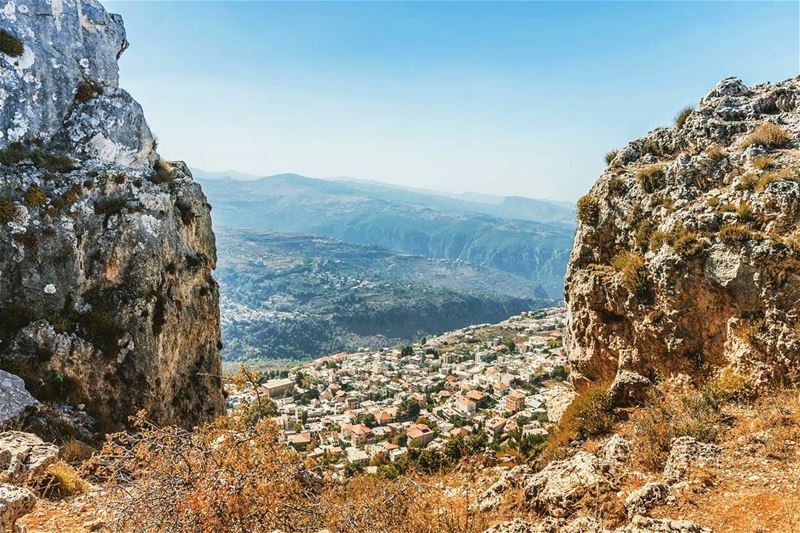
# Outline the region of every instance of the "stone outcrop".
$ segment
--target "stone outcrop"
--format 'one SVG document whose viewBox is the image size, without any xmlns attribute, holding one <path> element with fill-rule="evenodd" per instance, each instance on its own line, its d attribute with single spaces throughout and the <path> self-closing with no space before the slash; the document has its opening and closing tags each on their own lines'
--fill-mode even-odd
<svg viewBox="0 0 800 533">
<path fill-rule="evenodd" d="M 0 370 L 0 425 L 6 424 L 16 420 L 28 409 L 36 406 L 38 403 L 25 388 L 24 381 L 17 376 L 4 371 Z"/>
<path fill-rule="evenodd" d="M 0 480 L 10 482 L 22 482 L 41 473 L 58 459 L 59 450 L 56 445 L 42 441 L 39 437 L 33 434 L 19 431 L 7 431 L 0 434 Z"/>
<path fill-rule="evenodd" d="M 32 510 L 36 502 L 36 496 L 28 489 L 4 483 L 0 483 L 0 531 L 12 533 L 16 533 L 21 530 L 16 526 L 17 520 Z"/>
<path fill-rule="evenodd" d="M 118 84 L 117 60 L 128 45 L 120 16 L 110 14 L 95 0 L 9 2 L 0 12 L 0 29 L 10 36 L 12 45 L 0 52 L 0 340 L 0 367 L 24 378 L 30 392 L 38 399 L 82 403 L 100 422 L 121 423 L 142 408 L 157 422 L 190 425 L 220 413 L 224 407 L 220 378 L 218 288 L 211 275 L 217 259 L 207 200 L 185 165 L 161 160 L 140 106 Z"/>
<path fill-rule="evenodd" d="M 683 436 L 675 439 L 671 442 L 671 449 L 664 468 L 663 475 L 664 480 L 668 483 L 674 483 L 682 480 L 691 467 L 704 467 L 713 466 L 719 453 L 721 452 L 721 448 L 715 444 L 699 442 L 691 436 Z"/>
<path fill-rule="evenodd" d="M 609 383 L 618 406 L 640 402 L 647 384 L 658 378 L 682 373 L 696 378 L 712 369 L 731 365 L 760 384 L 800 381 L 800 236 L 800 155 L 800 77 L 777 83 L 749 87 L 733 78 L 723 80 L 672 127 L 658 129 L 609 155 L 610 165 L 579 204 L 579 225 L 567 273 L 565 297 L 568 309 L 567 347 L 573 368 L 572 380 L 579 389 L 587 382 Z"/>
</svg>

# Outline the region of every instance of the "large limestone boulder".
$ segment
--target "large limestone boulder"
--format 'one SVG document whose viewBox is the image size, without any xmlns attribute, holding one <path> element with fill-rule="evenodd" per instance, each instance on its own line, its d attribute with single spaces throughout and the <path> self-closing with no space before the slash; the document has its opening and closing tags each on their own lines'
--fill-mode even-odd
<svg viewBox="0 0 800 533">
<path fill-rule="evenodd" d="M 7 431 L 0 434 L 0 480 L 12 482 L 22 482 L 41 473 L 58 459 L 59 449 L 53 444 L 44 442 L 37 436 L 30 433 L 15 431 Z"/>
<path fill-rule="evenodd" d="M 95 0 L 25 0 L 0 7 L 0 29 L 20 42 L 0 55 L 0 367 L 20 376 L 36 399 L 83 404 L 104 428 L 123 422 L 142 408 L 158 423 L 195 424 L 223 412 L 221 376 L 218 288 L 211 274 L 217 262 L 208 201 L 184 164 L 160 161 L 141 108 L 118 84 L 117 60 L 128 45 L 120 16 L 110 14 Z"/>
<path fill-rule="evenodd" d="M 36 502 L 34 494 L 28 489 L 4 483 L 0 483 L 0 531 L 14 533 L 20 530 L 15 524 L 18 519 L 32 510 Z"/>
<path fill-rule="evenodd" d="M 721 448 L 715 444 L 699 442 L 691 436 L 683 436 L 674 439 L 671 443 L 671 449 L 664 468 L 663 475 L 664 480 L 668 483 L 675 483 L 682 480 L 691 467 L 706 467 L 713 466 L 716 462 L 717 457 L 721 451 Z"/>
<path fill-rule="evenodd" d="M 800 288 L 800 195 L 800 76 L 786 81 L 749 87 L 732 78 L 723 80 L 703 98 L 684 122 L 656 130 L 618 150 L 604 173 L 579 204 L 579 224 L 567 272 L 565 297 L 568 310 L 566 345 L 573 368 L 572 380 L 579 389 L 587 382 L 613 383 L 612 394 L 619 405 L 640 402 L 648 382 L 680 373 L 699 378 L 710 369 L 733 365 L 759 383 L 800 382 L 800 316 L 797 305 Z"/>
</svg>

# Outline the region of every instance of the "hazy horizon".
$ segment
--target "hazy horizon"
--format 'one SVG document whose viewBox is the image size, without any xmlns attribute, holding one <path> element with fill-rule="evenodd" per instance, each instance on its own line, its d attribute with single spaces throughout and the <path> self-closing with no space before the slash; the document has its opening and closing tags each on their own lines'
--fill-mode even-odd
<svg viewBox="0 0 800 533">
<path fill-rule="evenodd" d="M 790 78 L 800 71 L 798 20 L 800 8 L 796 2 L 622 2 L 530 3 L 150 2 L 107 1 L 108 10 L 123 14 L 131 46 L 121 57 L 121 83 L 142 105 L 165 158 L 186 160 L 193 167 L 216 171 L 231 169 L 254 176 L 293 173 L 314 177 L 347 176 L 413 188 L 573 201 L 587 190 L 604 167 L 603 154 L 657 127 L 669 125 L 678 109 L 696 102 L 722 78 L 734 75 L 751 84 Z"/>
</svg>

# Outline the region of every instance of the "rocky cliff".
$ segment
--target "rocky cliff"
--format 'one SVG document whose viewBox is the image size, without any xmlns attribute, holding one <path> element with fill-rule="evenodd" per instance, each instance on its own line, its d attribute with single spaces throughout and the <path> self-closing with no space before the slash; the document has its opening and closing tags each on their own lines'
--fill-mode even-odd
<svg viewBox="0 0 800 533">
<path fill-rule="evenodd" d="M 128 45 L 120 16 L 108 14 L 96 0 L 28 0 L 8 3 L 0 11 L 0 367 L 24 377 L 29 390 L 39 399 L 85 403 L 98 418 L 119 423 L 141 408 L 159 422 L 189 425 L 221 412 L 223 404 L 220 380 L 218 289 L 211 275 L 217 259 L 207 200 L 185 165 L 161 160 L 140 106 L 118 84 L 117 60 Z"/>
<path fill-rule="evenodd" d="M 612 393 L 623 404 L 659 377 L 681 373 L 697 377 L 715 367 L 732 365 L 762 384 L 800 381 L 800 151 L 800 78 L 750 87 L 733 78 L 723 80 L 692 109 L 682 113 L 671 127 L 658 129 L 608 155 L 609 166 L 579 205 L 579 226 L 568 269 L 565 295 L 569 312 L 567 343 L 577 386 L 588 381 L 613 382 Z"/>
</svg>

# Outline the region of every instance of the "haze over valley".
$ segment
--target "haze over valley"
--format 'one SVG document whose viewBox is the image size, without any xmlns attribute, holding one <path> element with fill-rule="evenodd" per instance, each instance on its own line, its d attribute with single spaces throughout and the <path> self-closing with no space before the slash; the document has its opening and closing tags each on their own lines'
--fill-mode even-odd
<svg viewBox="0 0 800 533">
<path fill-rule="evenodd" d="M 574 232 L 574 211 L 565 204 L 525 198 L 440 193 L 349 179 L 325 180 L 289 174 L 255 178 L 234 172 L 215 173 L 193 170 L 210 200 L 217 237 L 219 264 L 217 275 L 221 285 L 224 358 L 231 360 L 303 359 L 363 346 L 389 346 L 475 323 L 498 321 L 512 314 L 561 301 L 566 264 Z"/>
</svg>

